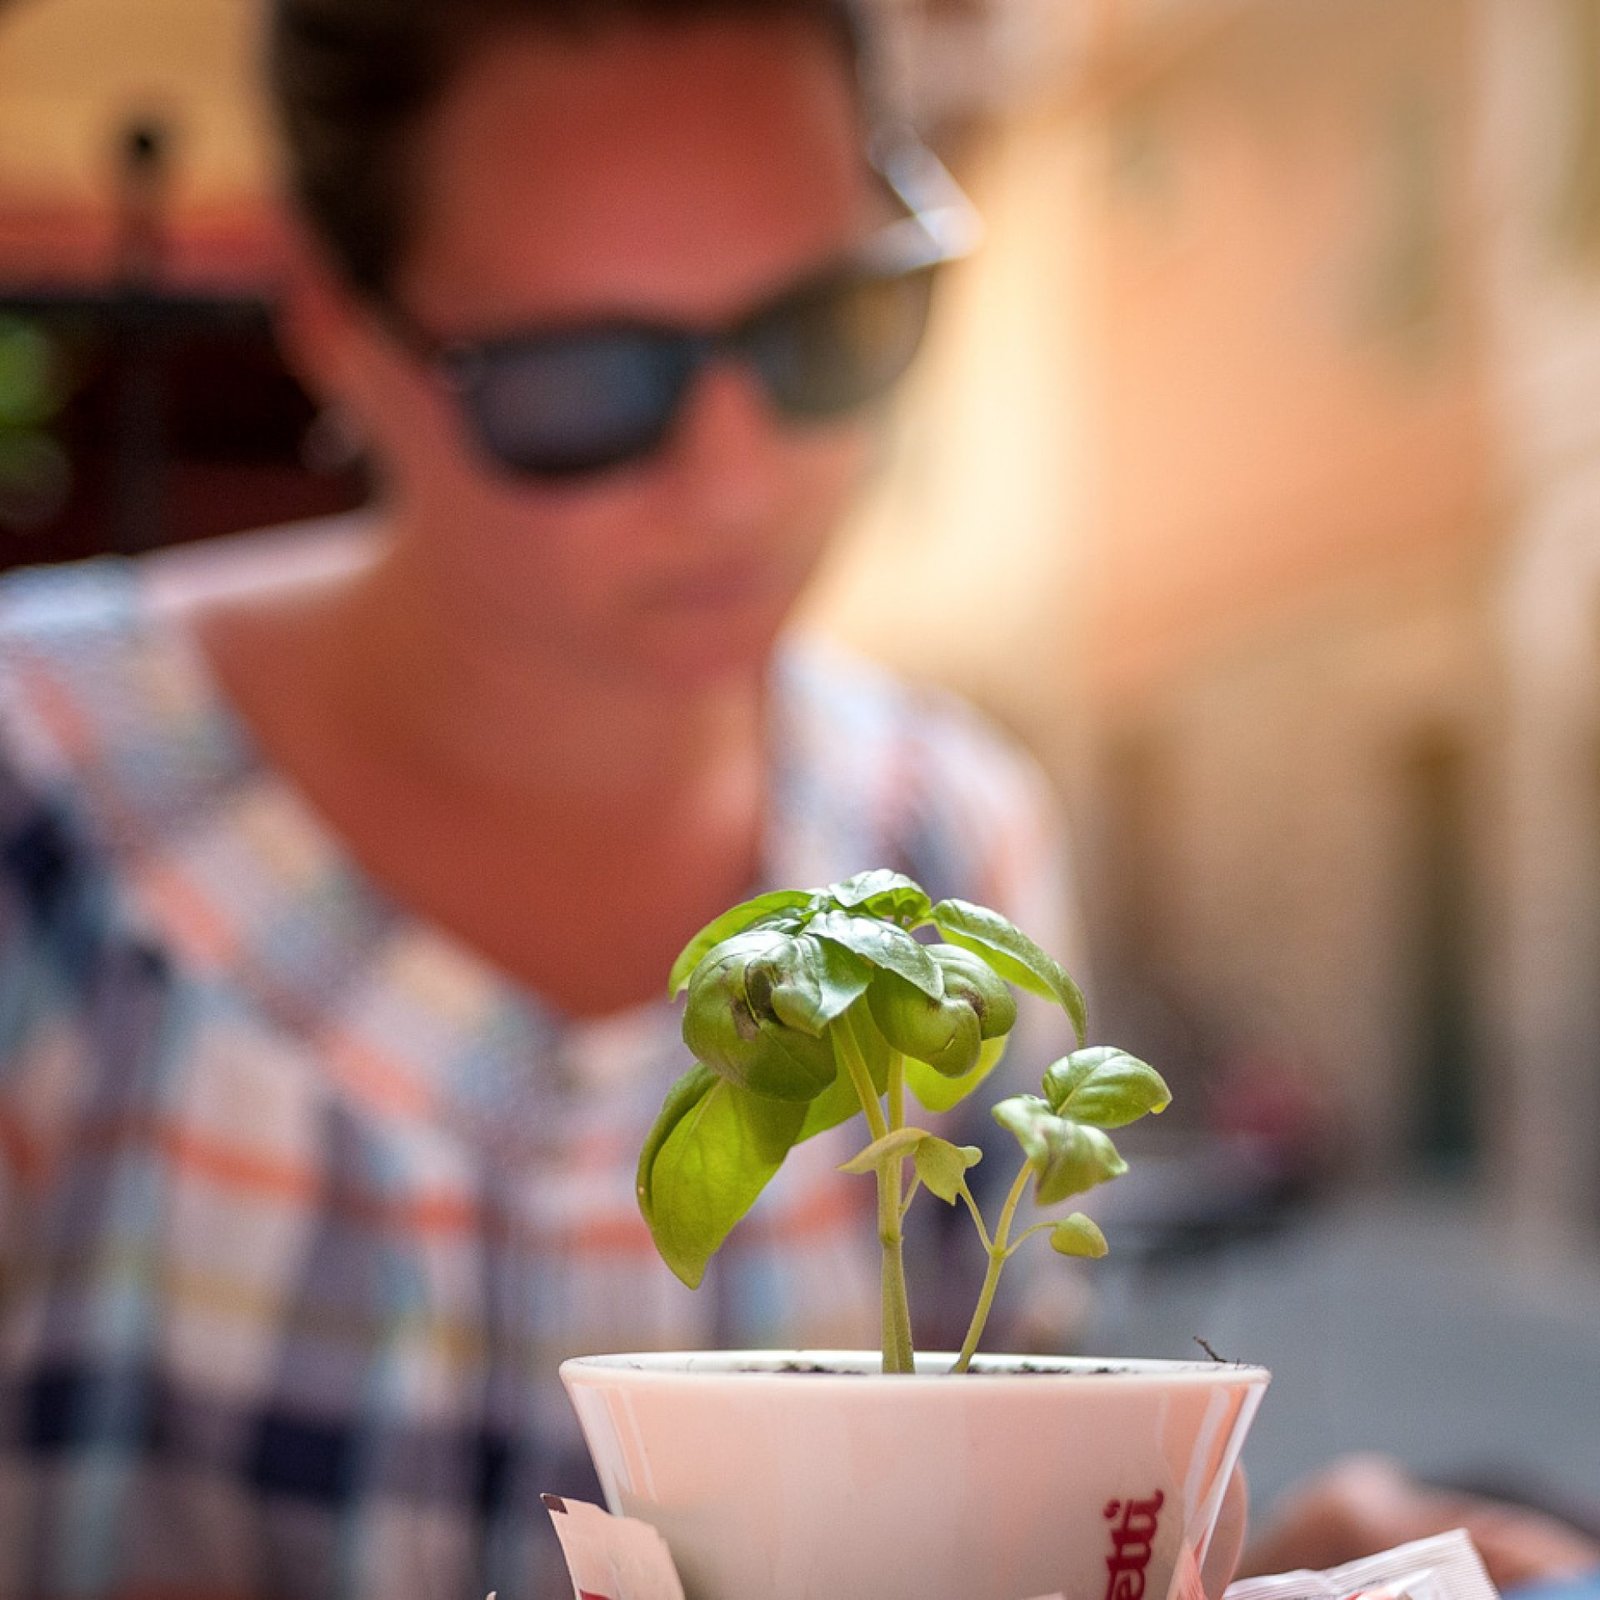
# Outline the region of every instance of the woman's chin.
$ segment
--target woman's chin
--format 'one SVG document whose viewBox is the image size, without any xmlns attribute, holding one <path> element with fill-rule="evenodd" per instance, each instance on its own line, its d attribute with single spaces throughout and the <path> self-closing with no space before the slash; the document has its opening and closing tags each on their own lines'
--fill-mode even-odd
<svg viewBox="0 0 1600 1600">
<path fill-rule="evenodd" d="M 765 672 L 788 614 L 787 610 L 759 616 L 729 616 L 704 619 L 701 623 L 661 631 L 641 641 L 637 659 L 660 687 L 680 690 L 711 687 L 734 680 L 760 678 Z"/>
<path fill-rule="evenodd" d="M 643 619 L 634 640 L 636 658 L 666 685 L 682 688 L 712 684 L 732 678 L 758 676 L 764 672 L 780 635 L 795 608 L 796 594 L 787 586 L 780 590 L 709 593 L 692 601 L 654 610 Z"/>
</svg>

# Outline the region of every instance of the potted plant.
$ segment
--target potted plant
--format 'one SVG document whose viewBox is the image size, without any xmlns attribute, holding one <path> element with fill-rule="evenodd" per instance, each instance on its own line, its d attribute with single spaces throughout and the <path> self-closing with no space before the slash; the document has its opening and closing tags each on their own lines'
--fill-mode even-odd
<svg viewBox="0 0 1600 1600">
<path fill-rule="evenodd" d="M 882 1264 L 881 1352 L 750 1352 L 578 1358 L 561 1369 L 612 1509 L 653 1522 L 667 1538 L 692 1600 L 797 1600 L 865 1596 L 931 1600 L 1023 1600 L 1042 1594 L 1127 1600 L 1167 1593 L 1206 1564 L 1209 1591 L 1219 1592 L 1242 1536 L 1242 1500 L 1235 1486 L 1224 1533 L 1214 1540 L 1242 1440 L 1268 1379 L 1263 1369 L 1208 1362 L 1092 1362 L 975 1356 L 1005 1263 L 1036 1233 L 1067 1256 L 1103 1256 L 1107 1241 L 1083 1213 L 1020 1223 L 1024 1200 L 1054 1208 L 1127 1170 L 1109 1132 L 1166 1107 L 1169 1090 L 1154 1069 L 1115 1047 L 1086 1045 L 1084 996 L 1058 962 L 999 913 L 957 899 L 937 902 L 902 874 L 877 869 L 819 890 L 781 890 L 735 906 L 698 933 L 675 962 L 669 987 L 688 996 L 682 1034 L 696 1062 L 669 1092 L 639 1160 L 638 1200 L 663 1258 L 691 1286 L 796 1144 L 859 1117 L 866 1142 L 844 1168 L 874 1180 Z M 981 1153 L 912 1120 L 912 1104 L 937 1116 L 971 1096 L 993 1072 L 1017 1013 L 1012 984 L 1059 1004 L 1071 1019 L 1080 1047 L 1043 1071 L 1040 1094 L 1009 1095 L 991 1113 L 1018 1142 L 1020 1163 L 991 1226 L 967 1180 Z M 970 1213 L 988 1263 L 961 1351 L 936 1356 L 914 1352 L 901 1241 L 905 1210 L 922 1191 Z"/>
</svg>

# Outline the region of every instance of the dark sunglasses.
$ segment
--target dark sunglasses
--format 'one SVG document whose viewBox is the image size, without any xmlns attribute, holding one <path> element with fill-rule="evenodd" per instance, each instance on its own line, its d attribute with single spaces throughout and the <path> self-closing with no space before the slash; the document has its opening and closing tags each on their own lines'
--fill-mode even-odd
<svg viewBox="0 0 1600 1600">
<path fill-rule="evenodd" d="M 736 359 L 756 375 L 779 416 L 801 423 L 844 418 L 884 396 L 910 365 L 926 327 L 933 278 L 939 266 L 972 248 L 977 231 L 976 215 L 944 170 L 924 148 L 902 144 L 873 165 L 907 214 L 879 230 L 846 262 L 792 287 L 722 328 L 697 329 L 626 320 L 523 331 L 469 340 L 435 341 L 393 306 L 381 307 L 380 316 L 407 346 L 441 373 L 454 392 L 475 443 L 496 466 L 519 477 L 555 481 L 593 474 L 647 458 L 664 442 L 698 373 L 712 360 Z"/>
</svg>

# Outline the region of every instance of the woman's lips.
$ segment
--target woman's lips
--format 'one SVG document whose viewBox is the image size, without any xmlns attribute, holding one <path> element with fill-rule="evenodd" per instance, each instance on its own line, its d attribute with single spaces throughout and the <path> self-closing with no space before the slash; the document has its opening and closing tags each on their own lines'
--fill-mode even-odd
<svg viewBox="0 0 1600 1600">
<path fill-rule="evenodd" d="M 649 609 L 706 612 L 733 611 L 772 603 L 792 593 L 792 578 L 786 564 L 734 560 L 715 563 L 658 577 L 645 591 L 644 598 Z"/>
</svg>

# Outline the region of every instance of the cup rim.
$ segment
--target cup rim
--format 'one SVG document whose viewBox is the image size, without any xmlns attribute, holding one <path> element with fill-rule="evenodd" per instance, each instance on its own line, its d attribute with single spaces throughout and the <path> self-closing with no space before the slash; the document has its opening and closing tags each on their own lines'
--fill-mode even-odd
<svg viewBox="0 0 1600 1600">
<path fill-rule="evenodd" d="M 896 1389 L 943 1386 L 957 1357 L 954 1352 L 918 1352 L 914 1374 L 884 1374 L 878 1350 L 794 1349 L 721 1350 L 606 1353 L 569 1357 L 559 1365 L 562 1382 L 722 1384 L 789 1383 L 798 1376 L 816 1380 L 836 1379 L 854 1384 L 864 1378 L 886 1380 Z M 1038 1384 L 1042 1378 L 1069 1377 L 1077 1384 L 1124 1386 L 1141 1384 L 1199 1386 L 1222 1381 L 1267 1385 L 1272 1372 L 1260 1364 L 1204 1359 L 1058 1356 L 981 1353 L 974 1357 L 971 1376 L 987 1389 L 997 1385 Z"/>
</svg>

